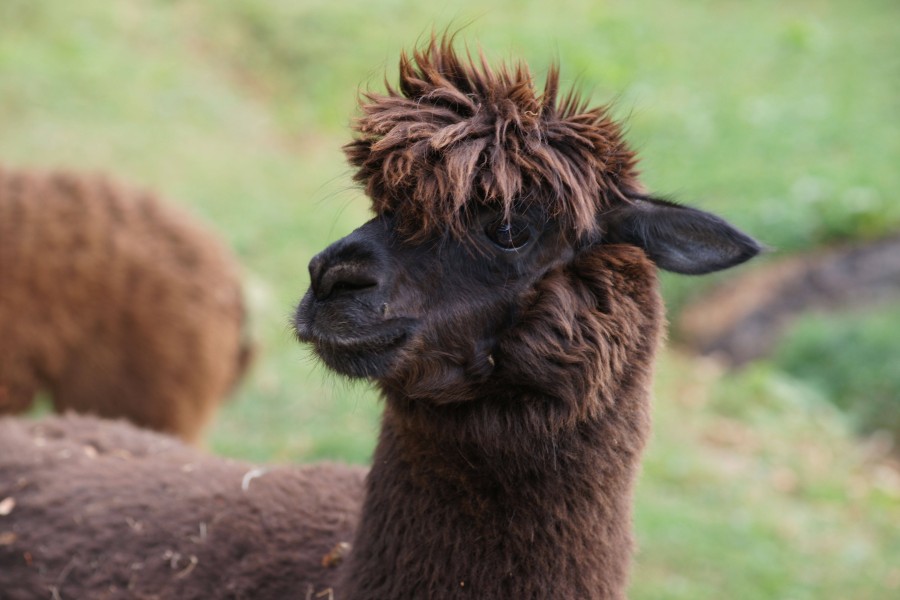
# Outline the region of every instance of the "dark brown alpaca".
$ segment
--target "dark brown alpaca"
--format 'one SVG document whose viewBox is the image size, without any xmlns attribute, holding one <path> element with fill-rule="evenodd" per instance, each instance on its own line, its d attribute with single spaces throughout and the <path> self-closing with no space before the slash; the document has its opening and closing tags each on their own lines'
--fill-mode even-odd
<svg viewBox="0 0 900 600">
<path fill-rule="evenodd" d="M 559 100 L 555 69 L 540 93 L 525 66 L 495 70 L 456 55 L 449 40 L 434 40 L 424 50 L 401 60 L 400 89 L 366 96 L 348 156 L 373 201 L 376 217 L 314 258 L 310 265 L 311 287 L 295 314 L 296 331 L 335 372 L 373 380 L 386 399 L 382 427 L 349 557 L 331 572 L 305 556 L 290 560 L 265 547 L 261 552 L 284 569 L 260 572 L 258 598 L 267 597 L 272 580 L 292 583 L 295 597 L 326 584 L 337 599 L 548 598 L 623 598 L 631 553 L 631 498 L 634 479 L 649 427 L 649 391 L 653 359 L 664 326 L 655 272 L 657 266 L 682 273 L 702 273 L 736 265 L 757 253 L 757 244 L 715 216 L 645 196 L 636 178 L 634 157 L 604 109 L 587 109 L 573 94 Z M 33 591 L 66 568 L 64 558 L 47 559 L 35 550 L 63 537 L 74 552 L 79 540 L 107 534 L 109 520 L 128 514 L 118 505 L 105 513 L 104 522 L 58 529 L 43 526 L 48 516 L 83 514 L 83 503 L 65 503 L 66 491 L 83 484 L 60 484 L 50 493 L 48 481 L 68 481 L 65 466 L 42 451 L 18 446 L 0 454 L 0 482 L 28 480 L 5 494 L 19 499 L 0 529 L 16 536 L 0 558 L 0 588 Z M 233 568 L 251 550 L 238 535 L 239 552 L 210 564 L 203 559 L 178 581 L 107 568 L 101 560 L 92 573 L 65 572 L 70 594 L 85 596 L 132 579 L 145 596 L 225 597 Z M 167 515 L 206 515 L 217 493 L 200 491 L 189 501 L 180 488 L 154 492 L 178 462 L 161 456 L 149 462 L 126 509 L 162 525 Z M 310 535 L 310 511 L 297 511 L 297 550 L 322 549 L 341 540 L 338 527 Z M 128 557 L 141 556 L 167 529 L 156 525 L 152 537 L 120 536 L 114 550 Z M 89 498 L 113 496 L 117 478 L 93 468 Z M 245 522 L 265 533 L 264 516 L 250 513 Z M 318 501 L 306 489 L 295 497 L 298 508 Z M 223 498 L 221 511 L 248 510 Z M 321 490 L 338 483 L 323 469 Z"/>
<path fill-rule="evenodd" d="M 126 187 L 99 176 L 60 172 L 27 172 L 0 169 L 0 414 L 26 411 L 39 389 L 50 392 L 56 408 L 131 419 L 135 423 L 194 440 L 218 405 L 245 370 L 250 348 L 243 336 L 244 315 L 237 263 L 223 243 L 193 219 L 146 192 Z"/>
<path fill-rule="evenodd" d="M 373 202 L 376 218 L 311 261 L 311 288 L 297 312 L 297 330 L 331 368 L 352 377 L 369 377 L 382 389 L 386 407 L 358 531 L 341 588 L 348 598 L 618 598 L 624 595 L 631 552 L 631 489 L 649 425 L 649 377 L 663 322 L 654 265 L 682 273 L 703 273 L 740 263 L 757 253 L 757 244 L 712 215 L 646 197 L 637 179 L 634 156 L 604 109 L 589 109 L 572 93 L 559 100 L 556 69 L 539 94 L 525 66 L 495 70 L 460 59 L 445 39 L 400 62 L 400 89 L 366 97 L 348 155 Z"/>
</svg>

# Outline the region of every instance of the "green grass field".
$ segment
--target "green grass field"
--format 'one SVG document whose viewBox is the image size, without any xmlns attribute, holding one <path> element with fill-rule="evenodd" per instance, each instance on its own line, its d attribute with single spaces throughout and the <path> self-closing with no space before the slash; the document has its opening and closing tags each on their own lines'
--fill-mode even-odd
<svg viewBox="0 0 900 600">
<path fill-rule="evenodd" d="M 626 119 L 650 189 L 727 216 L 782 254 L 836 240 L 874 237 L 900 227 L 900 205 L 892 196 L 900 187 L 900 35 L 900 5 L 896 1 L 754 0 L 513 2 L 437 4 L 410 1 L 236 0 L 209 2 L 182 0 L 0 0 L 0 161 L 6 165 L 63 166 L 107 171 L 157 190 L 187 206 L 221 231 L 245 264 L 253 331 L 263 349 L 260 359 L 235 398 L 223 408 L 207 438 L 211 452 L 257 460 L 295 462 L 324 458 L 367 462 L 377 429 L 378 399 L 366 385 L 347 383 L 325 372 L 291 337 L 287 320 L 307 284 L 306 265 L 313 254 L 366 219 L 367 200 L 352 186 L 341 155 L 358 91 L 395 75 L 397 54 L 437 28 L 464 27 L 461 38 L 496 60 L 524 57 L 540 78 L 554 59 L 562 65 L 563 78 Z M 865 395 L 865 381 L 830 383 L 802 366 L 823 359 L 808 349 L 837 345 L 828 319 L 804 327 L 781 357 L 729 376 L 710 363 L 668 353 L 661 358 L 657 388 L 655 436 L 646 459 L 635 510 L 640 545 L 631 597 L 647 599 L 880 599 L 900 596 L 900 480 L 884 463 L 884 438 L 855 439 L 853 418 L 826 401 L 834 389 Z M 707 280 L 667 277 L 663 286 L 672 311 L 711 283 Z M 898 320 L 874 317 L 878 348 L 900 338 Z M 859 374 L 851 358 L 839 372 Z"/>
</svg>

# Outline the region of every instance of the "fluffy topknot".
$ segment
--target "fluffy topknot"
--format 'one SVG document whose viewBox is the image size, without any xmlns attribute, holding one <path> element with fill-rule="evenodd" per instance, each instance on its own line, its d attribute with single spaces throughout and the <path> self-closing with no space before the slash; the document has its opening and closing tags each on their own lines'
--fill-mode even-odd
<svg viewBox="0 0 900 600">
<path fill-rule="evenodd" d="M 536 207 L 580 237 L 596 229 L 596 215 L 638 189 L 635 154 L 625 145 L 619 125 L 610 118 L 606 107 L 590 108 L 573 90 L 559 98 L 559 74 L 556 65 L 550 68 L 542 93 L 536 89 L 531 72 L 524 63 L 491 69 L 482 53 L 476 62 L 467 50 L 463 58 L 453 49 L 453 36 L 432 37 L 429 44 L 409 55 L 401 53 L 399 90 L 388 84 L 386 94 L 364 93 L 360 100 L 362 115 L 354 123 L 355 140 L 344 148 L 350 164 L 358 169 L 353 179 L 364 184 L 376 214 L 395 213 L 402 233 L 414 239 L 448 231 L 462 236 L 468 219 L 479 204 L 503 211 L 505 215 Z"/>
</svg>

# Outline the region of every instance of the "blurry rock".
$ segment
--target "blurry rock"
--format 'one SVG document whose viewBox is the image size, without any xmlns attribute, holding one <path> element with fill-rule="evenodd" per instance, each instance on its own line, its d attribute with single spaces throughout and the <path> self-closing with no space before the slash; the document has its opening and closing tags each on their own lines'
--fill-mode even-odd
<svg viewBox="0 0 900 600">
<path fill-rule="evenodd" d="M 768 354 L 773 350 L 781 335 L 795 318 L 806 312 L 844 310 L 880 303 L 900 297 L 900 234 L 871 242 L 823 250 L 810 254 L 794 256 L 776 261 L 747 272 L 743 277 L 733 278 L 700 300 L 688 306 L 676 322 L 680 336 L 687 345 L 701 354 L 722 356 L 730 365 L 737 367 Z"/>
</svg>

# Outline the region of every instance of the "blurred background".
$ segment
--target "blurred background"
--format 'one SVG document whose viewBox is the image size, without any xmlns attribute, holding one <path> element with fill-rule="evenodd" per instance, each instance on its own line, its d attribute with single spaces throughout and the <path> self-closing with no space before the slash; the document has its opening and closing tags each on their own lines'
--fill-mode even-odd
<svg viewBox="0 0 900 600">
<path fill-rule="evenodd" d="M 461 39 L 484 48 L 491 61 L 524 58 L 541 80 L 552 60 L 561 63 L 563 78 L 628 122 L 628 139 L 639 150 L 648 189 L 723 215 L 772 249 L 764 259 L 714 278 L 663 278 L 673 329 L 657 373 L 654 434 L 638 489 L 636 520 L 639 543 L 631 595 L 640 599 L 880 599 L 900 597 L 900 293 L 890 265 L 899 265 L 900 191 L 900 6 L 895 0 L 826 1 L 724 0 L 583 0 L 428 3 L 405 0 L 117 0 L 0 0 L 0 162 L 7 166 L 72 167 L 103 171 L 158 191 L 196 213 L 231 242 L 243 264 L 253 331 L 262 351 L 248 380 L 218 414 L 205 442 L 214 453 L 258 461 L 300 462 L 326 458 L 366 463 L 374 446 L 380 402 L 370 388 L 330 376 L 291 336 L 287 319 L 307 285 L 307 263 L 313 254 L 367 219 L 367 201 L 353 185 L 341 154 L 359 89 L 382 89 L 382 78 L 395 79 L 398 54 L 435 28 L 465 27 Z M 738 359 L 727 336 L 760 334 L 767 342 Z M 879 258 L 864 263 L 872 247 Z"/>
</svg>

